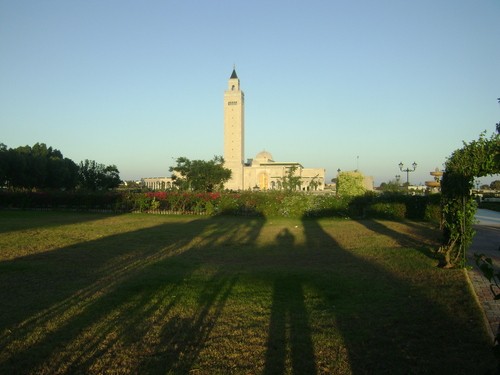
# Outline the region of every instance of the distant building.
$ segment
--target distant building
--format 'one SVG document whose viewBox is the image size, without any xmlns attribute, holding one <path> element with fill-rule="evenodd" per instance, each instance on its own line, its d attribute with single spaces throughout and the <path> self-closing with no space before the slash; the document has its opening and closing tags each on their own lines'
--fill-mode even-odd
<svg viewBox="0 0 500 375">
<path fill-rule="evenodd" d="M 267 190 L 280 189 L 284 178 L 294 169 L 294 176 L 300 176 L 300 189 L 304 191 L 325 190 L 325 169 L 319 168 L 304 168 L 300 162 L 282 162 L 274 161 L 273 157 L 268 151 L 263 151 L 256 155 L 254 159 L 249 159 L 244 163 L 244 94 L 240 87 L 240 81 L 234 68 L 229 80 L 228 87 L 224 94 L 224 166 L 232 171 L 231 179 L 225 184 L 225 188 L 231 190 Z M 152 190 L 161 190 L 173 188 L 173 179 L 169 177 L 150 177 L 141 179 L 142 184 Z"/>
<path fill-rule="evenodd" d="M 276 162 L 268 151 L 263 151 L 256 155 L 254 159 L 249 159 L 245 164 L 244 159 L 244 94 L 240 87 L 240 82 L 234 68 L 228 83 L 228 89 L 224 94 L 224 153 L 225 167 L 231 170 L 233 177 L 224 185 L 229 190 L 247 190 L 252 189 L 265 190 L 280 189 L 283 178 L 295 167 L 294 176 L 301 176 L 301 190 L 305 191 L 318 190 L 324 190 L 325 184 L 325 169 L 319 168 L 304 168 L 299 162 Z"/>
<path fill-rule="evenodd" d="M 149 189 L 152 190 L 164 190 L 169 189 L 173 187 L 173 179 L 170 177 L 150 177 L 148 178 L 143 178 L 141 179 L 141 183 Z"/>
</svg>

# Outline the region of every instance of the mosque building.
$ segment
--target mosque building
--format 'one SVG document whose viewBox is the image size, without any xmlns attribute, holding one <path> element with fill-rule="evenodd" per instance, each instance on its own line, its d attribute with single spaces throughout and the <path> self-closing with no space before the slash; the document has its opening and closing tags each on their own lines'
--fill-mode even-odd
<svg viewBox="0 0 500 375">
<path fill-rule="evenodd" d="M 234 68 L 228 83 L 228 88 L 224 94 L 224 166 L 232 171 L 231 178 L 224 186 L 229 190 L 281 190 L 284 179 L 293 172 L 293 177 L 300 177 L 300 191 L 322 191 L 325 187 L 325 169 L 317 168 L 305 168 L 298 162 L 277 162 L 269 152 L 263 151 L 257 154 L 255 158 L 244 161 L 244 94 L 240 87 L 240 82 Z M 173 188 L 173 179 L 169 177 L 149 177 L 142 179 L 142 184 L 152 190 L 161 190 Z"/>
<path fill-rule="evenodd" d="M 291 172 L 300 177 L 300 189 L 304 191 L 324 190 L 325 184 L 325 169 L 317 168 L 304 168 L 299 162 L 281 162 L 275 161 L 272 155 L 268 151 L 263 151 L 257 154 L 254 159 L 244 160 L 244 94 L 240 87 L 240 81 L 234 68 L 228 82 L 228 88 L 224 94 L 224 166 L 232 171 L 231 179 L 225 184 L 225 188 L 231 190 L 267 190 L 280 189 L 284 180 Z"/>
</svg>

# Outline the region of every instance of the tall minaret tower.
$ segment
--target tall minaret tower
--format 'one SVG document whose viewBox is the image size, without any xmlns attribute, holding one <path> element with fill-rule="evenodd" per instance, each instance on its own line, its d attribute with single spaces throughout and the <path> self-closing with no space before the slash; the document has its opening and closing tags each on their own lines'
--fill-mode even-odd
<svg viewBox="0 0 500 375">
<path fill-rule="evenodd" d="M 240 89 L 240 82 L 238 77 L 234 68 L 229 79 L 228 89 L 224 94 L 224 153 L 225 167 L 232 171 L 232 177 L 225 185 L 226 189 L 239 190 L 243 189 L 244 143 L 244 94 Z"/>
</svg>

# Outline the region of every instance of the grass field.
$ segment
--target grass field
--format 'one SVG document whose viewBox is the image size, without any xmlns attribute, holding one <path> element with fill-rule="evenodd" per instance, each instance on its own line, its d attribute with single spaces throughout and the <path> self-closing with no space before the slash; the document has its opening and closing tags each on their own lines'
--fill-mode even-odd
<svg viewBox="0 0 500 375">
<path fill-rule="evenodd" d="M 370 220 L 362 221 L 339 219 L 303 220 L 226 217 L 179 217 L 135 214 L 117 215 L 74 213 L 0 211 L 0 374 L 57 374 L 185 374 L 322 374 L 481 374 L 495 366 L 491 346 L 478 309 L 462 270 L 437 269 L 431 250 L 436 248 L 441 233 L 426 224 Z"/>
</svg>

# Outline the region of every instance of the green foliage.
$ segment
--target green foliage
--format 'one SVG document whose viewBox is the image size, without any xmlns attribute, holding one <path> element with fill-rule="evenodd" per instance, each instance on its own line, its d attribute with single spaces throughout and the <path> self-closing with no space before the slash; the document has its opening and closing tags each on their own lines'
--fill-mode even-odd
<svg viewBox="0 0 500 375">
<path fill-rule="evenodd" d="M 223 190 L 224 184 L 231 178 L 231 171 L 224 167 L 224 159 L 220 156 L 215 156 L 212 160 L 208 161 L 200 160 L 191 160 L 184 157 L 180 157 L 176 160 L 177 164 L 175 167 L 170 167 L 170 172 L 174 172 L 172 177 L 176 186 L 183 191 L 208 192 L 219 191 Z"/>
<path fill-rule="evenodd" d="M 217 193 L 177 192 L 179 191 L 138 193 L 127 191 L 101 192 L 80 191 L 66 192 L 56 191 L 48 192 L 12 191 L 0 191 L 0 208 L 71 209 L 82 210 L 103 209 L 124 212 L 158 212 L 165 213 L 217 215 L 254 216 L 297 218 L 306 217 L 371 217 L 436 221 L 428 213 L 434 206 L 435 212 L 440 213 L 438 204 L 436 205 L 434 196 L 416 198 L 401 194 L 397 196 L 379 196 L 372 194 L 355 197 L 340 197 L 333 195 L 321 195 L 298 192 L 271 191 L 265 192 L 255 192 L 249 191 L 235 193 L 231 192 Z"/>
<path fill-rule="evenodd" d="M 31 147 L 27 146 L 19 147 L 15 149 L 9 149 L 3 144 L 1 144 L 0 151 L 0 186 L 6 186 L 11 188 L 32 189 L 72 189 L 76 186 L 78 167 L 72 160 L 65 158 L 59 150 L 48 147 L 43 143 L 37 143 Z"/>
<path fill-rule="evenodd" d="M 367 210 L 367 216 L 377 218 L 396 219 L 404 219 L 406 216 L 406 205 L 403 203 L 398 203 L 380 202 L 378 203 L 374 203 L 369 206 Z"/>
<path fill-rule="evenodd" d="M 384 192 L 390 192 L 394 193 L 399 192 L 401 191 L 401 187 L 398 181 L 394 180 L 392 180 L 388 182 L 384 182 L 380 184 L 380 190 Z"/>
<path fill-rule="evenodd" d="M 442 197 L 443 226 L 445 238 L 445 243 L 439 250 L 444 256 L 442 266 L 448 268 L 458 266 L 465 267 L 466 260 L 465 255 L 468 247 L 472 241 L 474 231 L 472 227 L 476 210 L 476 203 L 470 193 L 473 187 L 474 178 L 492 174 L 498 174 L 500 170 L 500 138 L 498 132 L 487 139 L 485 131 L 478 139 L 469 143 L 464 142 L 462 148 L 453 152 L 447 161 L 441 185 Z"/>
<path fill-rule="evenodd" d="M 500 202 L 487 202 L 483 201 L 479 203 L 478 204 L 478 208 L 482 208 L 491 210 L 495 211 L 500 212 Z"/>
<path fill-rule="evenodd" d="M 278 181 L 278 186 L 282 189 L 287 192 L 293 192 L 291 191 L 301 190 L 301 176 L 296 174 L 298 168 L 297 165 L 292 165 L 294 166 L 289 167 L 286 172 L 284 176 Z"/>
<path fill-rule="evenodd" d="M 116 166 L 112 165 L 108 166 L 87 160 L 77 165 L 71 159 L 65 158 L 59 150 L 48 147 L 43 143 L 37 143 L 31 147 L 24 146 L 9 150 L 4 144 L 0 144 L 0 187 L 7 187 L 13 189 L 46 190 L 72 190 L 77 186 L 83 189 L 93 191 L 111 189 L 117 187 L 120 183 L 119 172 Z"/>
<path fill-rule="evenodd" d="M 357 172 L 339 172 L 337 179 L 337 194 L 340 196 L 359 196 L 363 195 L 366 191 L 364 184 L 364 177 L 361 173 Z"/>
<path fill-rule="evenodd" d="M 112 189 L 118 187 L 121 181 L 119 175 L 119 171 L 115 165 L 106 166 L 93 160 L 86 160 L 81 162 L 79 166 L 78 176 L 79 188 L 86 190 L 95 191 Z"/>
<path fill-rule="evenodd" d="M 349 216 L 354 217 L 371 217 L 376 218 L 407 219 L 421 221 L 430 221 L 436 223 L 440 223 L 441 212 L 440 205 L 440 198 L 439 194 L 435 194 L 426 196 L 414 196 L 401 193 L 385 193 L 380 195 L 368 192 L 362 196 L 352 197 L 349 201 Z"/>
</svg>

